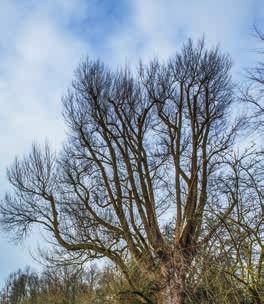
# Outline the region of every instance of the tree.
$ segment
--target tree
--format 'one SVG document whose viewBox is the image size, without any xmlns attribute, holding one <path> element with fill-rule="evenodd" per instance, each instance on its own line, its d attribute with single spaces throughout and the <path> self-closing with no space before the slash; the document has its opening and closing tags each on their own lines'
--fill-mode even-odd
<svg viewBox="0 0 264 304">
<path fill-rule="evenodd" d="M 264 64 L 261 59 L 252 69 L 252 67 L 247 70 L 247 76 L 249 83 L 246 89 L 242 89 L 242 100 L 252 106 L 252 111 L 249 112 L 254 113 L 250 117 L 253 123 L 254 128 L 259 128 L 263 129 L 264 123 L 263 116 L 264 118 L 264 107 L 263 96 L 264 74 Z M 264 34 L 259 28 L 255 26 L 255 35 L 259 42 L 263 45 L 264 38 Z M 258 55 L 263 56 L 263 48 L 261 48 L 255 53 Z"/>
<path fill-rule="evenodd" d="M 138 290 L 137 280 L 132 280 L 128 265 L 133 261 L 138 273 L 151 282 L 157 304 L 184 303 L 189 288 L 186 284 L 196 256 L 223 224 L 223 220 L 232 212 L 236 204 L 230 201 L 228 193 L 223 193 L 218 184 L 229 173 L 225 158 L 230 157 L 236 134 L 241 125 L 236 121 L 231 122 L 230 108 L 234 100 L 233 85 L 230 75 L 231 63 L 229 57 L 221 53 L 218 48 L 206 50 L 203 40 L 195 44 L 190 40 L 176 56 L 163 65 L 156 60 L 147 65 L 141 64 L 136 74 L 127 69 L 114 72 L 100 62 L 87 60 L 79 66 L 72 87 L 63 99 L 65 120 L 68 126 L 68 140 L 57 157 L 46 144 L 44 148 L 34 145 L 30 154 L 15 162 L 8 170 L 8 178 L 14 189 L 14 193 L 7 193 L 1 205 L 1 220 L 3 227 L 19 238 L 25 236 L 33 224 L 38 224 L 47 230 L 56 243 L 67 252 L 73 253 L 80 258 L 107 258 L 120 268 L 134 292 Z"/>
<path fill-rule="evenodd" d="M 10 274 L 6 282 L 4 287 L 1 292 L 0 301 L 1 304 L 22 304 L 26 303 L 30 304 L 32 303 L 36 304 L 36 296 L 39 291 L 39 283 L 37 274 L 33 272 L 28 267 L 23 271 L 20 269 L 16 272 Z M 26 300 L 30 299 L 30 301 Z"/>
<path fill-rule="evenodd" d="M 241 153 L 236 155 L 229 162 L 231 176 L 225 178 L 220 185 L 223 189 L 223 193 L 228 193 L 230 201 L 235 204 L 235 208 L 223 220 L 223 226 L 215 236 L 213 251 L 211 255 L 213 259 L 212 263 L 218 271 L 228 276 L 228 283 L 231 279 L 239 287 L 238 290 L 247 299 L 248 303 L 264 303 L 264 295 L 263 291 L 264 283 L 264 241 L 263 200 L 264 196 L 263 187 L 263 155 L 253 147 Z M 233 285 L 229 283 L 229 287 Z"/>
<path fill-rule="evenodd" d="M 44 294 L 46 298 L 43 300 L 47 302 L 47 298 L 51 298 L 51 302 L 55 302 L 65 304 L 75 304 L 78 302 L 77 297 L 81 295 L 82 280 L 84 275 L 84 271 L 82 268 L 74 266 L 65 265 L 63 266 L 55 267 L 51 268 L 47 268 L 42 274 L 42 279 L 44 290 Z"/>
</svg>

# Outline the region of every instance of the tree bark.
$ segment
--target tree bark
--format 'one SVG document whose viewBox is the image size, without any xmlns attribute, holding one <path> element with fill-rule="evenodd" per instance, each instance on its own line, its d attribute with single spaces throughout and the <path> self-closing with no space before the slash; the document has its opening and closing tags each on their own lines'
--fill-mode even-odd
<svg viewBox="0 0 264 304">
<path fill-rule="evenodd" d="M 186 272 L 187 268 L 185 267 L 186 263 L 183 257 L 179 255 L 172 255 L 171 259 L 165 264 L 161 266 L 160 272 L 161 276 L 160 283 L 159 281 L 160 290 L 157 297 L 157 304 L 185 304 L 185 284 Z"/>
<path fill-rule="evenodd" d="M 157 300 L 157 304 L 184 304 L 185 302 L 185 297 L 184 292 L 177 282 L 177 284 L 174 284 L 170 283 L 161 290 L 158 295 Z"/>
</svg>

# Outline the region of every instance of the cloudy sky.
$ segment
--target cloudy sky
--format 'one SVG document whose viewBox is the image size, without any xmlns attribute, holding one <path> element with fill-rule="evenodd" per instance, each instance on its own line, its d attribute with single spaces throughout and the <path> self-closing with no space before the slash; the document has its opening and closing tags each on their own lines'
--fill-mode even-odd
<svg viewBox="0 0 264 304">
<path fill-rule="evenodd" d="M 253 64 L 256 59 L 253 51 L 257 46 L 257 42 L 253 35 L 253 25 L 257 24 L 264 29 L 264 0 L 119 0 L 48 0 L 44 1 L 30 0 L 0 0 L 0 137 L 1 141 L 0 158 L 0 192 L 1 198 L 8 187 L 5 176 L 5 170 L 16 155 L 22 155 L 29 150 L 33 141 L 43 142 L 47 138 L 57 149 L 63 140 L 65 131 L 61 115 L 61 98 L 71 81 L 74 70 L 82 58 L 86 56 L 93 58 L 100 58 L 113 67 L 119 66 L 124 63 L 130 65 L 137 63 L 139 59 L 146 61 L 156 56 L 165 59 L 181 48 L 183 42 L 189 37 L 197 39 L 204 34 L 208 45 L 218 44 L 232 56 L 234 64 L 233 75 L 238 81 L 243 79 L 243 69 Z M 22 244 L 10 243 L 7 236 L 0 232 L 0 285 L 9 273 L 27 264 L 35 265 L 29 253 L 29 248 L 33 249 L 38 241 L 37 235 Z"/>
</svg>

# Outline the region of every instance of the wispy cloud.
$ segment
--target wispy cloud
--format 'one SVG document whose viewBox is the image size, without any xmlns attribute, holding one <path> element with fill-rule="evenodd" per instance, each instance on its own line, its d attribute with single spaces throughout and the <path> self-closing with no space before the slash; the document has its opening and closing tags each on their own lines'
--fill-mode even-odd
<svg viewBox="0 0 264 304">
<path fill-rule="evenodd" d="M 146 60 L 155 56 L 162 58 L 166 58 L 172 55 L 182 46 L 182 42 L 189 38 L 198 39 L 205 35 L 206 40 L 209 45 L 215 45 L 219 44 L 226 51 L 230 53 L 239 68 L 246 65 L 249 60 L 251 55 L 249 51 L 253 49 L 255 41 L 252 36 L 254 23 L 263 23 L 264 13 L 264 3 L 260 1 L 244 0 L 224 1 L 207 0 L 199 1 L 191 0 L 187 1 L 181 0 L 169 0 L 165 3 L 161 0 L 137 0 L 132 1 L 130 18 L 128 20 L 127 26 L 122 27 L 118 33 L 114 33 L 109 39 L 115 61 L 131 62 L 133 63 L 137 61 L 139 57 Z"/>
<path fill-rule="evenodd" d="M 13 160 L 14 156 L 28 151 L 33 140 L 42 141 L 47 138 L 54 146 L 59 146 L 64 136 L 64 129 L 61 117 L 61 105 L 60 100 L 71 80 L 73 71 L 80 59 L 86 52 L 90 52 L 88 43 L 73 34 L 67 27 L 73 18 L 81 18 L 82 10 L 80 5 L 76 10 L 76 6 L 80 1 L 49 1 L 41 6 L 33 6 L 30 2 L 18 1 L 1 1 L 0 8 L 0 106 L 0 136 L 1 140 L 0 161 L 0 188 L 2 195 L 7 186 L 5 179 L 5 168 Z M 0 241 L 1 252 L 0 257 L 1 270 L 0 279 L 4 278 L 8 273 L 32 261 L 25 246 L 16 246 L 9 244 L 3 237 Z M 52 14 L 53 9 L 58 12 L 58 16 Z"/>
</svg>

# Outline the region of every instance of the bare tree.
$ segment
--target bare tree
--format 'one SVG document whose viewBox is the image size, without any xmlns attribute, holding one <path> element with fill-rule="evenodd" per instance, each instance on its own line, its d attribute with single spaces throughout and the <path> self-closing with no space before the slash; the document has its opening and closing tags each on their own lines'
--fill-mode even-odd
<svg viewBox="0 0 264 304">
<path fill-rule="evenodd" d="M 131 278 L 128 263 L 133 260 L 141 274 L 151 280 L 158 304 L 183 303 L 188 292 L 187 279 L 192 264 L 199 251 L 223 225 L 221 218 L 227 217 L 236 205 L 223 193 L 218 184 L 229 171 L 225 158 L 230 156 L 237 131 L 241 125 L 230 116 L 230 107 L 234 99 L 233 86 L 230 76 L 231 63 L 229 57 L 221 53 L 218 48 L 207 50 L 202 40 L 195 45 L 189 40 L 181 52 L 164 64 L 154 61 L 147 65 L 141 64 L 137 73 L 132 73 L 129 69 L 113 72 L 100 62 L 84 61 L 78 69 L 72 87 L 63 99 L 65 120 L 68 126 L 68 140 L 58 157 L 45 145 L 44 149 L 35 145 L 29 155 L 15 162 L 8 170 L 8 178 L 15 191 L 7 194 L 1 205 L 1 221 L 4 228 L 20 238 L 27 234 L 33 224 L 38 224 L 49 232 L 58 245 L 80 257 L 96 258 L 107 257 L 121 269 L 133 290 L 138 290 L 137 281 Z"/>
<path fill-rule="evenodd" d="M 263 291 L 264 283 L 264 207 L 263 199 L 264 197 L 263 186 L 263 154 L 251 148 L 240 154 L 237 154 L 227 162 L 230 167 L 230 176 L 225 177 L 223 181 L 219 183 L 223 193 L 229 196 L 229 199 L 235 207 L 228 215 L 220 217 L 223 225 L 215 235 L 215 238 L 210 241 L 215 243 L 212 247 L 214 251 L 212 256 L 219 262 L 216 268 L 220 267 L 222 272 L 227 275 L 236 280 L 237 285 L 240 285 L 240 289 L 248 294 L 247 299 L 253 299 L 253 303 L 264 304 L 264 295 Z"/>
<path fill-rule="evenodd" d="M 254 51 L 258 55 L 260 59 L 255 65 L 255 66 L 247 69 L 247 77 L 249 81 L 248 85 L 242 91 L 242 100 L 252 107 L 252 111 L 250 111 L 250 117 L 253 123 L 253 127 L 263 129 L 264 123 L 264 101 L 263 97 L 264 97 L 263 93 L 264 81 L 264 64 L 262 59 L 264 52 L 262 45 L 264 41 L 264 35 L 262 31 L 256 26 L 254 28 L 255 36 L 259 43 L 260 43 L 261 47 Z"/>
<path fill-rule="evenodd" d="M 28 266 L 23 272 L 21 269 L 13 273 L 11 273 L 5 283 L 5 287 L 1 290 L 0 303 L 7 304 L 16 304 L 25 303 L 29 299 L 31 300 L 26 303 L 36 303 L 36 296 L 39 291 L 39 282 L 37 274 L 31 271 Z"/>
</svg>

